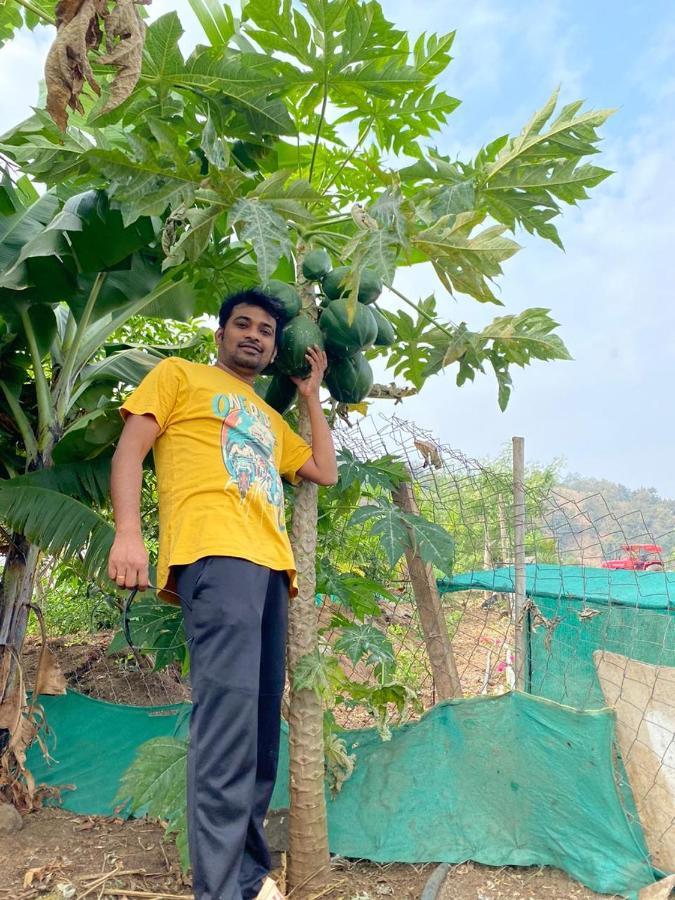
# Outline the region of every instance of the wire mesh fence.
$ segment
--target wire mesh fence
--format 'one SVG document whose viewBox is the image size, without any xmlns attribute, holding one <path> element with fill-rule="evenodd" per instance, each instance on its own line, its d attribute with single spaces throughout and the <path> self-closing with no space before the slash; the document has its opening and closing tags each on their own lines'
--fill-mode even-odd
<svg viewBox="0 0 675 900">
<path fill-rule="evenodd" d="M 350 684 L 368 687 L 370 692 L 339 693 L 330 700 L 335 723 L 347 729 L 377 725 L 381 728 L 418 717 L 444 697 L 499 694 L 515 688 L 582 710 L 614 707 L 617 719 L 617 788 L 626 801 L 627 815 L 640 817 L 654 862 L 664 870 L 675 869 L 675 628 L 673 619 L 675 580 L 665 548 L 672 543 L 673 533 L 652 534 L 646 509 L 616 514 L 600 492 L 586 496 L 556 483 L 555 471 L 529 467 L 524 476 L 524 559 L 525 597 L 521 607 L 515 603 L 517 538 L 512 461 L 508 454 L 484 464 L 435 441 L 434 436 L 399 418 L 363 418 L 355 424 L 340 423 L 334 431 L 339 450 L 362 462 L 387 458 L 403 461 L 412 481 L 409 501 L 428 520 L 448 530 L 454 542 L 451 576 L 423 565 L 415 574 L 415 548 L 392 567 L 366 521 L 351 517 L 366 501 L 357 492 L 339 502 L 352 505 L 338 518 L 319 508 L 318 570 L 331 566 L 355 581 L 370 580 L 387 588 L 378 598 L 380 615 L 359 614 L 326 591 L 317 596 L 321 650 L 337 658 Z M 85 640 L 63 637 L 51 640 L 71 688 L 102 700 L 142 706 L 182 702 L 190 698 L 189 675 L 180 660 L 156 670 L 156 656 L 125 646 L 112 626 L 110 597 L 92 600 L 92 630 Z M 345 623 L 358 622 L 387 639 L 394 661 L 387 677 L 406 689 L 403 694 L 372 704 L 373 690 L 384 682 L 383 668 L 349 654 L 341 640 Z M 38 643 L 30 638 L 26 646 L 27 675 L 37 661 Z M 175 637 L 176 610 L 163 607 L 168 629 Z M 450 689 L 441 682 L 444 665 L 450 673 Z"/>
</svg>

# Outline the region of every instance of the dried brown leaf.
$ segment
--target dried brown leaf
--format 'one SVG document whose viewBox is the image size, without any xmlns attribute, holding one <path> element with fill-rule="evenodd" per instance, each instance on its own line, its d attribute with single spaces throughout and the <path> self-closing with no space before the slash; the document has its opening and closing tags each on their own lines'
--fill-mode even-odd
<svg viewBox="0 0 675 900">
<path fill-rule="evenodd" d="M 40 654 L 36 678 L 34 692 L 34 696 L 36 697 L 42 694 L 51 695 L 61 695 L 66 693 L 66 679 L 60 667 L 56 657 L 49 647 L 44 644 Z"/>
<path fill-rule="evenodd" d="M 9 730 L 12 734 L 18 727 L 25 699 L 18 684 L 0 705 L 0 727 Z"/>
<path fill-rule="evenodd" d="M 414 439 L 414 445 L 424 458 L 423 469 L 430 465 L 437 469 L 442 468 L 442 461 L 439 449 L 435 444 L 429 441 L 418 439 Z"/>
<path fill-rule="evenodd" d="M 45 64 L 45 77 L 47 88 L 47 110 L 61 130 L 65 130 L 68 120 L 67 107 L 83 112 L 83 108 L 79 98 L 86 81 L 96 93 L 100 95 L 100 87 L 94 77 L 88 58 L 88 52 L 100 45 L 102 35 L 99 20 L 105 10 L 106 5 L 105 0 L 82 0 L 80 6 L 71 18 L 58 28 L 56 37 L 49 51 Z M 66 11 L 69 15 L 75 7 L 75 0 L 71 0 Z"/>
<path fill-rule="evenodd" d="M 145 32 L 145 26 L 138 13 L 134 0 L 118 0 L 117 5 L 108 13 L 104 13 L 106 45 L 107 53 L 100 57 L 101 64 L 117 66 L 118 70 L 110 86 L 110 94 L 100 114 L 102 114 L 117 107 L 129 97 L 137 83 L 141 72 Z M 151 0 L 139 0 L 148 4 Z"/>
<path fill-rule="evenodd" d="M 56 8 L 56 25 L 58 29 L 72 20 L 78 12 L 84 0 L 60 0 Z"/>
<path fill-rule="evenodd" d="M 55 874 L 60 874 L 65 870 L 62 861 L 55 859 L 41 866 L 28 869 L 24 875 L 23 888 L 29 888 L 36 882 L 46 884 L 50 882 Z"/>
</svg>

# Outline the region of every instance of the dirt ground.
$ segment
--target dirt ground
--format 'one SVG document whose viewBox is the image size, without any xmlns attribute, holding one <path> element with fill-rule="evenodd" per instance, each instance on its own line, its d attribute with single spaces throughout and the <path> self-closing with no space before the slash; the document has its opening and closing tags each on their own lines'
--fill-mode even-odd
<svg viewBox="0 0 675 900">
<path fill-rule="evenodd" d="M 127 821 L 106 818 L 77 816 L 62 810 L 46 808 L 25 817 L 23 830 L 5 837 L 0 844 L 0 898 L 11 900 L 118 900 L 141 898 L 145 900 L 193 900 L 189 879 L 181 874 L 174 845 L 162 842 L 162 828 L 145 820 Z M 590 900 L 601 896 L 589 891 L 557 870 L 533 868 L 491 868 L 472 863 L 452 867 L 438 900 Z M 435 866 L 431 864 L 415 866 L 398 864 L 380 865 L 362 861 L 334 859 L 330 874 L 323 885 L 303 896 L 310 900 L 418 900 Z"/>
</svg>

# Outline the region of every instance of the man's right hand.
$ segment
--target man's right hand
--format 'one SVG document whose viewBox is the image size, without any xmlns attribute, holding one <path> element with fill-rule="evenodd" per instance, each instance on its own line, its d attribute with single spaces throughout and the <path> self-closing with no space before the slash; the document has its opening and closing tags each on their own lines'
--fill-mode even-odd
<svg viewBox="0 0 675 900">
<path fill-rule="evenodd" d="M 149 563 L 147 551 L 140 533 L 118 533 L 115 537 L 109 557 L 108 574 L 110 578 L 120 588 L 146 590 L 149 583 Z"/>
</svg>

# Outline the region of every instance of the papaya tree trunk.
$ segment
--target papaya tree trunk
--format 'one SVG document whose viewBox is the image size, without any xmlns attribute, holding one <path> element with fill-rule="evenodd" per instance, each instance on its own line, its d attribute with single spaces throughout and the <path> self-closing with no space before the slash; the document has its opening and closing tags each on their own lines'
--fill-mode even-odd
<svg viewBox="0 0 675 900">
<path fill-rule="evenodd" d="M 318 647 L 318 609 L 316 605 L 317 485 L 305 481 L 298 487 L 294 508 L 291 538 L 298 575 L 298 594 L 289 604 L 288 656 L 290 684 L 289 745 L 290 768 L 289 777 L 290 810 L 289 819 L 289 855 L 287 871 L 287 889 L 300 898 L 326 876 L 330 863 L 324 781 L 323 708 L 321 699 L 310 689 L 296 690 L 293 685 L 295 667 L 302 657 L 316 652 Z M 313 289 L 303 278 L 300 267 L 305 247 L 298 245 L 298 287 L 306 312 L 316 319 L 316 302 Z M 311 443 L 311 426 L 305 404 L 300 404 L 298 428 L 300 436 Z"/>
<path fill-rule="evenodd" d="M 19 534 L 12 534 L 0 585 L 0 703 L 2 703 L 12 684 L 16 658 L 20 655 L 24 639 L 29 604 L 32 597 L 39 559 L 39 549 L 24 536 Z"/>
</svg>

